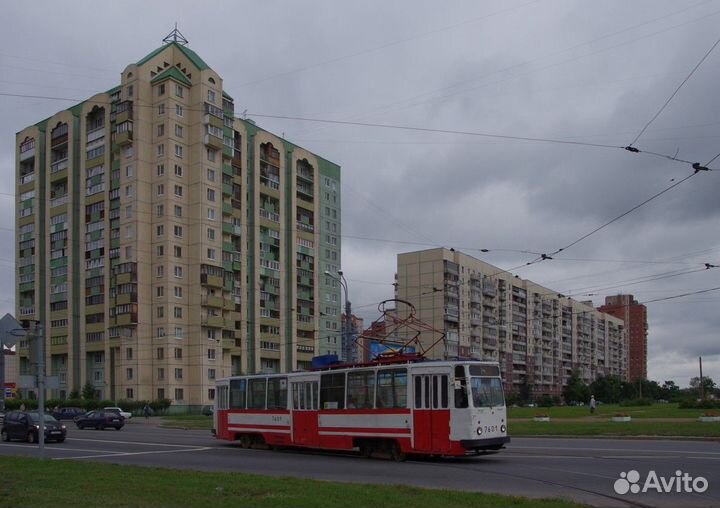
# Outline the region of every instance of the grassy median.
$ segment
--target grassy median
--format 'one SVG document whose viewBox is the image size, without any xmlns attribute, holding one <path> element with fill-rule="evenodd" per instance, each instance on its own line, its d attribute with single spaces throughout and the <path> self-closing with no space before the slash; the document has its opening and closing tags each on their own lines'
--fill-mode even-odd
<svg viewBox="0 0 720 508">
<path fill-rule="evenodd" d="M 209 506 L 275 508 L 344 508 L 348 507 L 403 508 L 418 506 L 425 508 L 481 507 L 498 508 L 577 508 L 583 505 L 561 500 L 541 500 L 485 494 L 423 489 L 400 486 L 380 486 L 316 481 L 290 478 L 276 478 L 235 473 L 197 472 L 68 461 L 60 461 L 7 457 L 0 457 L 0 476 L 4 485 L 0 490 L 0 506 L 7 507 L 29 506 L 41 507 L 75 506 L 79 505 L 111 507 L 204 507 Z"/>
</svg>

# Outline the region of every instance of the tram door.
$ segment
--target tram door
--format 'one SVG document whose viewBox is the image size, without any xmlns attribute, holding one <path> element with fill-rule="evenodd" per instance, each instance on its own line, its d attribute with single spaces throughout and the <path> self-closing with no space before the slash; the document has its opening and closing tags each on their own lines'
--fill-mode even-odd
<svg viewBox="0 0 720 508">
<path fill-rule="evenodd" d="M 318 381 L 291 381 L 292 399 L 292 439 L 294 444 L 306 446 L 316 446 L 319 444 L 318 421 L 318 410 L 319 398 Z"/>
<path fill-rule="evenodd" d="M 413 376 L 414 394 L 414 446 L 418 451 L 441 452 L 449 449 L 450 423 L 448 388 L 448 374 L 419 374 Z"/>
</svg>

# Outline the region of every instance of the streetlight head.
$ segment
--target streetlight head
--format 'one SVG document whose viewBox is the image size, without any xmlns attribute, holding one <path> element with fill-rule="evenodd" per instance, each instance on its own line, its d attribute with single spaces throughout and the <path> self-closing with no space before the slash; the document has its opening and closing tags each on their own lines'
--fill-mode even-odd
<svg viewBox="0 0 720 508">
<path fill-rule="evenodd" d="M 342 270 L 338 270 L 337 273 L 342 276 L 343 275 L 343 271 Z"/>
</svg>

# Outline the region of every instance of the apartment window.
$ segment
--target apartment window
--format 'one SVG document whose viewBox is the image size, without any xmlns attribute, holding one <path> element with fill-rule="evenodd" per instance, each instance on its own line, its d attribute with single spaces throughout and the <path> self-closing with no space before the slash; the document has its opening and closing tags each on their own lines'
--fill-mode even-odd
<svg viewBox="0 0 720 508">
<path fill-rule="evenodd" d="M 129 85 L 127 88 L 127 96 L 129 97 L 133 97 L 133 85 Z"/>
<path fill-rule="evenodd" d="M 207 251 L 207 255 L 208 259 L 213 260 L 217 259 L 216 258 L 216 250 L 212 248 L 208 248 Z"/>
<path fill-rule="evenodd" d="M 208 219 L 213 221 L 216 220 L 216 213 L 215 209 L 212 208 L 208 208 Z"/>
<path fill-rule="evenodd" d="M 174 309 L 174 317 L 177 318 L 182 318 L 182 307 L 175 306 Z M 178 330 L 178 328 L 176 328 L 176 336 L 178 336 L 177 332 Z M 182 336 L 182 334 L 179 335 Z"/>
<path fill-rule="evenodd" d="M 127 225 L 126 228 L 126 238 L 129 239 L 133 238 L 133 226 L 131 225 Z"/>
<path fill-rule="evenodd" d="M 164 174 L 164 164 L 158 164 L 157 167 L 157 176 L 163 176 Z"/>
<path fill-rule="evenodd" d="M 176 96 L 182 98 L 183 96 L 184 89 L 181 85 L 177 84 L 176 85 Z"/>
<path fill-rule="evenodd" d="M 157 399 L 160 400 L 161 400 L 165 398 L 165 389 L 163 388 L 158 388 L 157 391 Z"/>
<path fill-rule="evenodd" d="M 161 123 L 157 125 L 157 135 L 158 137 L 162 137 L 164 134 L 164 123 Z"/>
<path fill-rule="evenodd" d="M 181 138 L 183 137 L 183 128 L 181 125 L 177 124 L 175 126 L 175 133 L 176 137 Z"/>
<path fill-rule="evenodd" d="M 161 204 L 156 206 L 156 216 L 158 217 L 162 217 L 164 214 L 164 205 Z"/>
<path fill-rule="evenodd" d="M 158 87 L 158 96 L 162 96 L 165 95 L 165 83 L 161 83 Z"/>
<path fill-rule="evenodd" d="M 209 350 L 208 348 L 208 359 L 215 360 L 216 358 L 216 351 L 214 348 L 210 348 Z"/>
<path fill-rule="evenodd" d="M 164 266 L 162 265 L 160 265 L 156 267 L 156 277 L 163 277 L 164 275 Z"/>
<path fill-rule="evenodd" d="M 160 258 L 164 256 L 165 254 L 165 246 L 163 245 L 157 245 L 155 248 L 155 255 Z"/>
<path fill-rule="evenodd" d="M 184 176 L 183 175 L 183 170 L 181 165 L 176 164 L 174 169 L 175 175 L 175 176 L 180 177 Z"/>
<path fill-rule="evenodd" d="M 127 219 L 128 219 L 132 218 L 133 214 L 133 210 L 132 205 L 127 205 L 125 211 L 126 212 L 125 215 Z"/>
<path fill-rule="evenodd" d="M 215 200 L 215 190 L 213 189 L 207 189 L 207 197 L 208 201 L 214 202 Z"/>
<path fill-rule="evenodd" d="M 158 115 L 164 115 L 165 113 L 165 105 L 164 103 L 158 105 Z"/>
<path fill-rule="evenodd" d="M 212 169 L 208 168 L 207 171 L 207 177 L 208 181 L 215 181 L 215 171 Z"/>
<path fill-rule="evenodd" d="M 180 104 L 176 105 L 176 116 L 181 117 L 183 117 L 183 108 Z"/>
<path fill-rule="evenodd" d="M 128 260 L 132 260 L 133 258 L 133 251 L 132 246 L 127 246 L 125 249 L 125 258 Z"/>
<path fill-rule="evenodd" d="M 180 401 L 184 400 L 184 392 L 182 388 L 177 388 L 174 390 L 175 394 L 175 399 L 176 401 Z"/>
<path fill-rule="evenodd" d="M 163 297 L 164 295 L 164 286 L 158 286 L 156 289 L 156 296 L 159 297 Z"/>
<path fill-rule="evenodd" d="M 210 388 L 209 390 L 208 388 L 208 397 L 210 400 L 214 400 L 215 398 L 215 394 L 216 390 L 214 388 Z"/>
<path fill-rule="evenodd" d="M 157 145 L 157 156 L 160 157 L 164 156 L 164 144 L 159 144 L 161 145 Z"/>
<path fill-rule="evenodd" d="M 156 330 L 156 336 L 159 337 L 165 337 L 166 333 L 165 332 L 165 328 L 163 327 L 158 327 Z"/>
<path fill-rule="evenodd" d="M 183 377 L 183 369 L 181 368 L 175 368 L 175 379 L 182 379 Z"/>
<path fill-rule="evenodd" d="M 174 188 L 174 192 L 175 196 L 180 197 L 182 197 L 183 193 L 183 187 L 180 185 L 175 185 Z"/>
<path fill-rule="evenodd" d="M 182 359 L 183 355 L 183 351 L 182 348 L 174 348 L 174 358 L 177 359 Z"/>
<path fill-rule="evenodd" d="M 130 166 L 126 166 L 126 177 L 130 178 L 131 177 L 133 176 L 133 166 L 129 165 Z"/>
<path fill-rule="evenodd" d="M 174 215 L 177 217 L 182 217 L 182 206 L 178 205 L 175 205 L 174 208 Z"/>
<path fill-rule="evenodd" d="M 130 400 L 134 398 L 134 389 L 132 388 L 127 388 L 126 391 L 126 399 Z"/>
<path fill-rule="evenodd" d="M 157 196 L 161 196 L 164 195 L 164 184 L 158 184 L 157 187 Z"/>
<path fill-rule="evenodd" d="M 216 158 L 216 150 L 211 148 L 208 148 L 207 151 L 207 157 L 208 161 L 215 162 Z"/>
<path fill-rule="evenodd" d="M 182 237 L 183 235 L 183 233 L 182 226 L 176 225 L 174 227 L 174 235 L 177 237 Z"/>
<path fill-rule="evenodd" d="M 164 348 L 157 348 L 156 354 L 156 358 L 159 360 L 163 360 L 164 358 Z"/>
<path fill-rule="evenodd" d="M 207 231 L 207 236 L 208 240 L 214 241 L 215 239 L 215 230 L 212 228 L 208 228 Z"/>
<path fill-rule="evenodd" d="M 182 298 L 182 287 L 178 286 L 175 286 L 174 289 L 174 294 L 176 298 Z"/>
<path fill-rule="evenodd" d="M 156 314 L 158 318 L 163 318 L 164 316 L 164 307 L 162 306 L 158 306 L 156 310 Z"/>
<path fill-rule="evenodd" d="M 131 368 L 127 368 L 126 371 L 126 379 L 128 380 L 132 380 L 133 378 L 133 369 Z"/>
<path fill-rule="evenodd" d="M 183 156 L 183 147 L 180 145 L 175 144 L 175 156 L 179 158 L 182 158 Z"/>
<path fill-rule="evenodd" d="M 126 197 L 132 197 L 133 195 L 133 189 L 132 185 L 127 185 L 125 188 Z"/>
<path fill-rule="evenodd" d="M 183 276 L 183 267 L 181 266 L 175 266 L 174 269 L 174 274 L 176 278 L 182 278 Z"/>
<path fill-rule="evenodd" d="M 214 105 L 215 101 L 216 95 L 214 91 L 212 90 L 208 90 L 208 102 L 213 103 Z"/>
<path fill-rule="evenodd" d="M 213 380 L 216 379 L 216 369 L 212 368 L 214 369 L 208 369 L 208 378 L 209 380 Z"/>
<path fill-rule="evenodd" d="M 174 257 L 179 258 L 183 257 L 182 256 L 182 248 L 179 246 L 174 246 Z"/>
<path fill-rule="evenodd" d="M 132 360 L 133 358 L 133 349 L 131 348 L 127 348 L 126 351 L 126 359 L 128 360 Z"/>
<path fill-rule="evenodd" d="M 183 328 L 181 327 L 175 327 L 175 338 L 178 339 L 182 339 L 183 337 Z"/>
<path fill-rule="evenodd" d="M 160 380 L 164 380 L 165 376 L 165 369 L 163 368 L 158 368 L 157 371 L 157 379 Z"/>
</svg>

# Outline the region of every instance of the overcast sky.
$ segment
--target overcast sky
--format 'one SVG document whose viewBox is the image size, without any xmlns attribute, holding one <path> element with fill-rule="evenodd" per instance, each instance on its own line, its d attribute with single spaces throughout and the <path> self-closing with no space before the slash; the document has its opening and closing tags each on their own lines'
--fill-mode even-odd
<svg viewBox="0 0 720 508">
<path fill-rule="evenodd" d="M 555 0 L 451 1 L 266 1 L 166 2 L 38 1 L 4 3 L 0 26 L 0 93 L 81 99 L 119 84 L 121 70 L 160 46 L 176 22 L 194 50 L 221 76 L 239 114 L 246 111 L 258 124 L 342 166 L 343 266 L 355 311 L 368 321 L 377 317 L 376 302 L 391 297 L 397 253 L 439 246 L 452 247 L 506 269 L 537 258 L 520 250 L 551 254 L 694 172 L 688 164 L 617 148 L 631 143 L 720 37 L 720 2 L 661 0 L 584 2 Z M 720 171 L 702 172 L 551 259 L 517 270 L 517 274 L 565 294 L 602 303 L 606 295 L 629 292 L 642 302 L 720 286 L 720 269 L 701 270 L 708 263 L 720 265 Z M 698 356 L 703 355 L 704 373 L 720 382 L 720 290 L 649 304 L 649 377 L 661 382 L 669 378 L 685 386 L 697 372 Z M 720 152 L 720 47 L 715 48 L 633 146 L 704 165 Z M 75 103 L 68 101 L 0 95 L 0 284 L 9 289 L 14 283 L 14 139 L 17 131 Z M 264 117 L 260 115 L 313 118 L 570 141 L 611 146 L 606 147 L 512 140 L 472 135 L 338 125 Z M 13 293 L 0 297 L 0 315 L 14 311 Z M 720 157 L 710 167 L 720 168 Z"/>
</svg>

